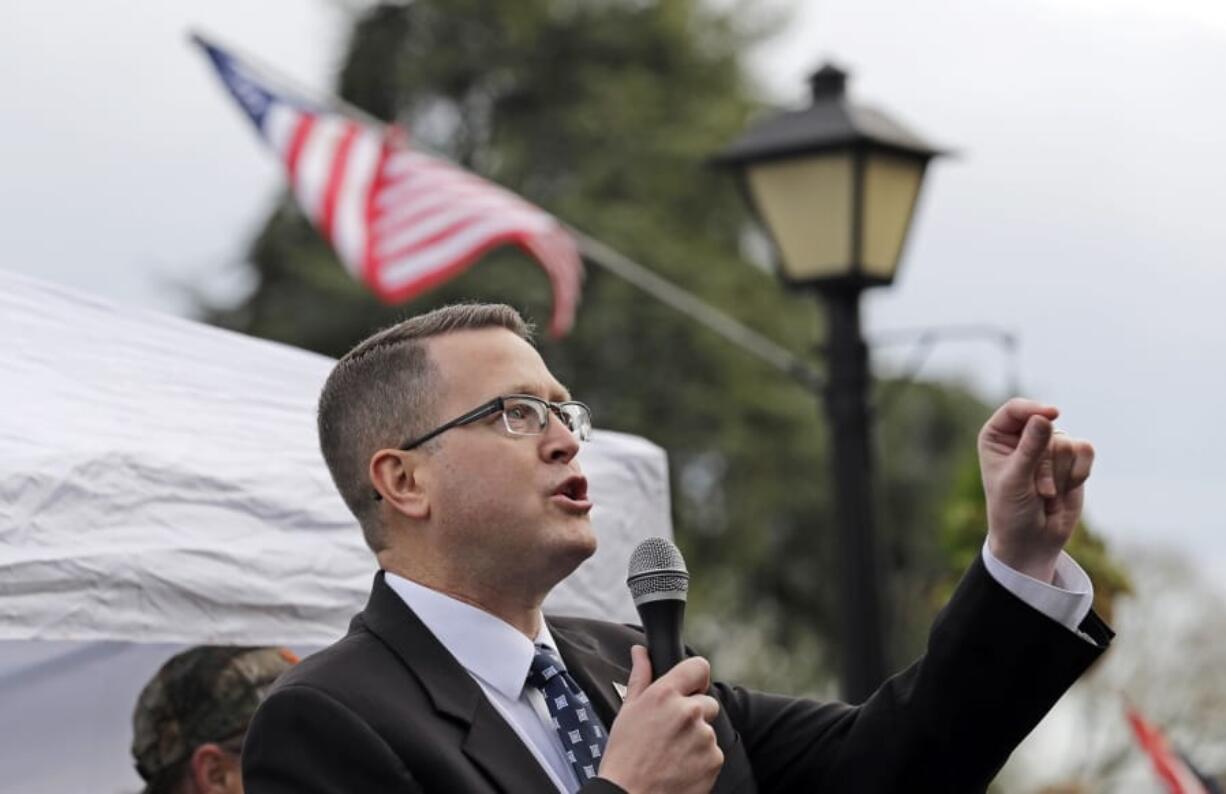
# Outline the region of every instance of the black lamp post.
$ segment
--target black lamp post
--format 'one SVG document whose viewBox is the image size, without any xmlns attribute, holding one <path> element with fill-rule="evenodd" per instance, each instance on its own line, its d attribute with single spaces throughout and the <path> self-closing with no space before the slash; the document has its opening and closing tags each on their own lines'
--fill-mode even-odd
<svg viewBox="0 0 1226 794">
<path fill-rule="evenodd" d="M 867 390 L 869 383 L 868 353 L 860 328 L 859 295 L 865 288 L 892 283 L 928 162 L 941 153 L 879 111 L 852 104 L 845 96 L 846 73 L 827 63 L 811 77 L 812 105 L 802 110 L 785 113 L 757 125 L 712 159 L 714 163 L 739 170 L 749 202 L 770 233 L 776 247 L 779 277 L 789 287 L 815 290 L 824 301 L 829 325 L 825 348 L 830 369 L 824 399 L 832 429 L 843 645 L 842 695 L 851 702 L 862 702 L 885 677 L 884 637 L 874 532 Z"/>
</svg>

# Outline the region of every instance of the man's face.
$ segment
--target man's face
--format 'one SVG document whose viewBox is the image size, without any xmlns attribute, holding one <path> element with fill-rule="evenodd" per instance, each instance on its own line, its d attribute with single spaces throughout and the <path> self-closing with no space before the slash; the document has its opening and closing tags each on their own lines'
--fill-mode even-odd
<svg viewBox="0 0 1226 794">
<path fill-rule="evenodd" d="M 506 576 L 550 588 L 596 551 L 596 539 L 590 521 L 586 481 L 575 458 L 580 443 L 554 414 L 542 434 L 535 436 L 510 435 L 499 413 L 472 424 L 448 430 L 438 438 L 419 471 L 430 496 L 431 520 L 451 559 L 483 576 Z M 537 351 L 529 343 L 506 329 L 480 329 L 450 333 L 429 340 L 429 353 L 439 372 L 439 404 L 435 418 L 441 423 L 461 415 L 495 397 L 521 393 L 556 402 L 570 399 L 567 390 L 551 375 Z"/>
</svg>

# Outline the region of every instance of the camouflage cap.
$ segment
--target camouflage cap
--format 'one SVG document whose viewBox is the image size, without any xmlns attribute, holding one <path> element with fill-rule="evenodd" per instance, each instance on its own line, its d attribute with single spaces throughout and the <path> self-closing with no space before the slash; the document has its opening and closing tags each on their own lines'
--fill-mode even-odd
<svg viewBox="0 0 1226 794">
<path fill-rule="evenodd" d="M 133 715 L 133 734 L 132 753 L 140 776 L 148 781 L 189 756 L 201 744 L 241 738 L 258 706 L 277 677 L 298 660 L 293 653 L 283 648 L 220 646 L 197 646 L 176 655 L 166 662 L 140 693 Z"/>
</svg>

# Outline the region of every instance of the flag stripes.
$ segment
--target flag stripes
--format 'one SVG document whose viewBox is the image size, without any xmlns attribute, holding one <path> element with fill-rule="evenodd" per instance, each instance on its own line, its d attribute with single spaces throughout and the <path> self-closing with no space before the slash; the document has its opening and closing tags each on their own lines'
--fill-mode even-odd
<svg viewBox="0 0 1226 794">
<path fill-rule="evenodd" d="M 572 237 L 556 219 L 511 192 L 434 156 L 407 148 L 403 133 L 313 106 L 294 97 L 273 92 L 235 58 L 197 37 L 222 79 L 286 169 L 296 201 L 353 276 L 365 282 L 382 301 L 401 303 L 461 273 L 492 248 L 513 243 L 539 262 L 549 280 L 555 300 L 549 330 L 557 337 L 570 330 L 580 296 L 582 263 Z"/>
</svg>

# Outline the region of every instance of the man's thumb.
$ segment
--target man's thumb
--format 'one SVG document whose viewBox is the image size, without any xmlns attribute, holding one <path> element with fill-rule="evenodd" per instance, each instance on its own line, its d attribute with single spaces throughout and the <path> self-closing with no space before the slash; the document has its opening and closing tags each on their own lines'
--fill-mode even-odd
<svg viewBox="0 0 1226 794">
<path fill-rule="evenodd" d="M 650 660 L 646 647 L 641 645 L 635 645 L 631 647 L 632 667 L 627 684 L 627 692 L 625 700 L 629 700 L 636 697 L 652 683 L 652 672 Z"/>
</svg>

